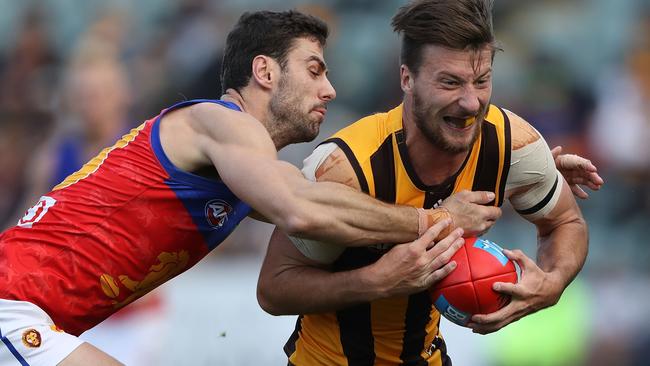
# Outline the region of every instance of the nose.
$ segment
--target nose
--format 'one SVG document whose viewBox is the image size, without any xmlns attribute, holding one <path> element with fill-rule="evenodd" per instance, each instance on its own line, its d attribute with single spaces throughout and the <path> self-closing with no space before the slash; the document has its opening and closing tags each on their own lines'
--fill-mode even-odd
<svg viewBox="0 0 650 366">
<path fill-rule="evenodd" d="M 327 77 L 325 77 L 324 80 L 324 87 L 321 92 L 320 98 L 325 101 L 327 102 L 331 101 L 336 98 L 336 92 L 333 86 Z"/>
<path fill-rule="evenodd" d="M 481 105 L 479 95 L 471 86 L 469 86 L 464 88 L 464 92 L 462 96 L 461 96 L 459 100 L 459 104 L 462 109 L 470 114 L 474 114 L 478 113 Z"/>
</svg>

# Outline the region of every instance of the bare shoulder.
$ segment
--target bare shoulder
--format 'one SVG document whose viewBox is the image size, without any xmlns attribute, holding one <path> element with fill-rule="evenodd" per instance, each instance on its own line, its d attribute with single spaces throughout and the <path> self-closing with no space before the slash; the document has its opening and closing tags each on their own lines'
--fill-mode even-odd
<svg viewBox="0 0 650 366">
<path fill-rule="evenodd" d="M 182 110 L 185 114 L 184 119 L 186 119 L 192 127 L 200 133 L 206 133 L 210 134 L 211 131 L 222 129 L 231 129 L 235 131 L 242 129 L 262 127 L 253 117 L 246 113 L 233 110 L 219 104 L 213 103 L 205 102 L 192 105 Z"/>
<path fill-rule="evenodd" d="M 350 162 L 345 154 L 338 146 L 333 152 L 329 154 L 325 160 L 319 165 L 315 172 L 315 177 L 317 181 L 324 181 L 335 182 L 343 184 L 361 191 L 361 188 L 358 179 Z"/>
<path fill-rule="evenodd" d="M 541 136 L 539 134 L 528 122 L 521 117 L 514 113 L 508 110 L 505 111 L 510 121 L 511 128 L 511 132 L 512 150 L 517 150 L 522 148 L 540 139 Z"/>
<path fill-rule="evenodd" d="M 181 169 L 189 171 L 194 171 L 212 163 L 208 151 L 215 151 L 218 147 L 232 144 L 246 146 L 250 143 L 255 143 L 264 148 L 267 144 L 258 142 L 265 137 L 266 131 L 261 124 L 248 114 L 232 110 L 218 104 L 206 102 L 195 104 L 166 113 L 162 118 L 160 128 L 160 140 L 165 152 L 172 163 Z M 270 148 L 274 150 L 272 144 Z"/>
<path fill-rule="evenodd" d="M 251 115 L 245 112 L 233 110 L 219 104 L 206 102 L 207 103 L 198 103 L 187 108 L 186 113 L 184 117 L 193 131 L 195 143 L 202 146 L 207 142 L 219 144 L 246 146 L 263 150 L 266 152 L 275 154 L 276 150 L 268 132 L 262 123 Z"/>
</svg>

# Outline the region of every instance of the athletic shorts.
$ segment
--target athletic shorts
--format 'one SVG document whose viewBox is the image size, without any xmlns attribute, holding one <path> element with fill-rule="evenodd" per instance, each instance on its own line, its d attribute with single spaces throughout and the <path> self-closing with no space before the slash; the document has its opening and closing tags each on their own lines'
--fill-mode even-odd
<svg viewBox="0 0 650 366">
<path fill-rule="evenodd" d="M 0 299 L 0 366 L 55 366 L 84 342 L 77 337 L 64 332 L 57 328 L 51 318 L 39 307 L 29 302 L 6 300 Z"/>
</svg>

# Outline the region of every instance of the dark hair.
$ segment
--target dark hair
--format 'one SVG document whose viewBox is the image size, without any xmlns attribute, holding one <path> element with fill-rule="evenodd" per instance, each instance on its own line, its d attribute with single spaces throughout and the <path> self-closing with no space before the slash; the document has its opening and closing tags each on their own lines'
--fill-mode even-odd
<svg viewBox="0 0 650 366">
<path fill-rule="evenodd" d="M 492 0 L 415 0 L 399 9 L 391 24 L 395 32 L 403 35 L 401 50 L 401 63 L 407 65 L 412 72 L 417 73 L 422 60 L 422 48 L 427 45 L 432 44 L 458 50 L 464 50 L 468 49 L 476 51 L 485 46 L 491 47 L 493 57 L 495 51 L 500 49 L 494 37 L 492 22 Z"/>
<path fill-rule="evenodd" d="M 286 67 L 287 55 L 297 38 L 306 37 L 319 42 L 321 46 L 325 46 L 329 31 L 327 26 L 321 19 L 293 10 L 281 12 L 261 11 L 250 13 L 244 13 L 227 37 L 225 50 L 223 58 L 221 78 L 222 91 L 231 88 L 239 90 L 247 85 L 252 75 L 251 65 L 254 58 L 259 55 L 266 55 L 278 61 L 282 68 Z"/>
</svg>

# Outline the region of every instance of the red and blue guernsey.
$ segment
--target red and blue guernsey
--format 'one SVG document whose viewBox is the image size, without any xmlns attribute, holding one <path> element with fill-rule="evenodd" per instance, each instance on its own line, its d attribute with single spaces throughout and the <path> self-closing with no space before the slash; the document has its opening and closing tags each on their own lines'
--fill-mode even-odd
<svg viewBox="0 0 650 366">
<path fill-rule="evenodd" d="M 192 100 L 177 104 L 132 130 L 113 146 L 106 149 L 40 199 L 15 226 L 0 235 L 0 298 L 32 302 L 47 312 L 58 327 L 76 336 L 94 326 L 118 310 L 194 265 L 227 237 L 250 212 L 251 208 L 235 196 L 224 183 L 179 170 L 171 162 L 162 149 L 159 133 L 160 119 L 169 111 L 202 102 L 218 103 L 234 110 L 240 110 L 235 104 L 214 100 Z"/>
</svg>

